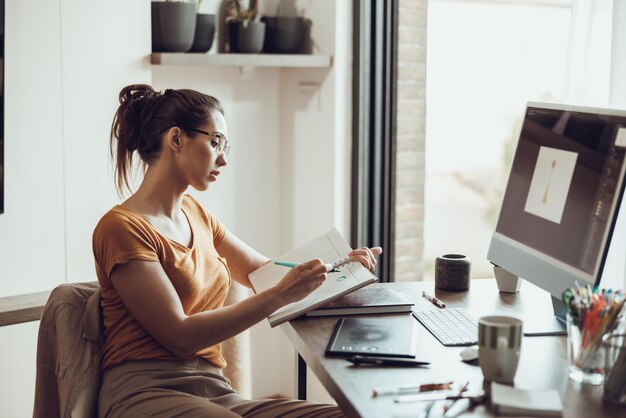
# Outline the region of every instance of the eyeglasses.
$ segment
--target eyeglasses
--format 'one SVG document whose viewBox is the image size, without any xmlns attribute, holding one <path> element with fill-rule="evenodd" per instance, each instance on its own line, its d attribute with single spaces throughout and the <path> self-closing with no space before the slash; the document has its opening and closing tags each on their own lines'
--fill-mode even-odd
<svg viewBox="0 0 626 418">
<path fill-rule="evenodd" d="M 203 130 L 192 128 L 182 128 L 192 131 L 208 136 L 211 140 L 211 144 L 218 154 L 222 153 L 227 157 L 231 148 L 231 147 L 227 140 L 225 136 L 220 133 L 216 132 L 208 132 Z"/>
<path fill-rule="evenodd" d="M 186 130 L 192 131 L 203 134 L 207 136 L 211 139 L 211 144 L 218 154 L 222 153 L 227 157 L 231 148 L 225 136 L 220 133 L 216 132 L 209 132 L 195 128 L 181 127 Z M 159 131 L 159 135 L 171 128 L 177 125 L 171 125 Z"/>
</svg>

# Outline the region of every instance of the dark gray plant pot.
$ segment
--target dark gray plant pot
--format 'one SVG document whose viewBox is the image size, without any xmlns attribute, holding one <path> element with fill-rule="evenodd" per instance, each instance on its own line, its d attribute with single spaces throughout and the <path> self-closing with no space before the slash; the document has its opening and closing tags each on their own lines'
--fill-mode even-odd
<svg viewBox="0 0 626 418">
<path fill-rule="evenodd" d="M 173 2 L 151 2 L 151 9 L 152 35 L 152 52 L 187 52 L 192 46 L 194 39 L 196 24 L 196 16 L 195 5 L 191 3 Z"/>
<path fill-rule="evenodd" d="M 210 50 L 213 42 L 216 26 L 216 16 L 212 14 L 197 14 L 195 34 L 194 40 L 190 52 L 206 52 Z"/>
<path fill-rule="evenodd" d="M 229 22 L 229 38 L 230 52 L 241 53 L 260 53 L 263 48 L 265 33 L 265 23 L 261 22 L 250 22 L 245 26 L 239 22 Z"/>
<path fill-rule="evenodd" d="M 266 23 L 266 36 L 263 51 L 269 53 L 306 53 L 308 49 L 307 46 L 310 42 L 310 27 L 311 21 L 302 17 L 263 17 L 262 21 Z"/>
</svg>

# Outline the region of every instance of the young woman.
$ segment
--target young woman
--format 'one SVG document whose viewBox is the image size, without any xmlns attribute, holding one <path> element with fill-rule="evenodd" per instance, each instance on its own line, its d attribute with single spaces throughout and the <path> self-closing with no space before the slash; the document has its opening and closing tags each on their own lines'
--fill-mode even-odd
<svg viewBox="0 0 626 418">
<path fill-rule="evenodd" d="M 99 412 L 100 417 L 343 417 L 337 406 L 292 400 L 246 400 L 236 394 L 221 371 L 225 363 L 220 351 L 220 343 L 257 323 L 282 306 L 301 299 L 320 286 L 326 278 L 330 266 L 312 259 L 287 273 L 276 286 L 233 305 L 223 307 L 232 279 L 251 288 L 247 274 L 270 261 L 237 238 L 185 191 L 189 186 L 201 191 L 217 180 L 227 161 L 230 146 L 223 109 L 216 98 L 191 90 L 168 90 L 157 92 L 147 85 L 130 85 L 121 90 L 119 97 L 120 105 L 114 118 L 111 135 L 111 152 L 114 156 L 118 191 L 129 190 L 129 177 L 136 152 L 146 170 L 140 187 L 123 203 L 114 207 L 101 218 L 93 233 L 93 250 L 101 293 L 105 332 Z M 372 270 L 382 249 L 364 247 L 350 252 L 350 256 Z"/>
</svg>

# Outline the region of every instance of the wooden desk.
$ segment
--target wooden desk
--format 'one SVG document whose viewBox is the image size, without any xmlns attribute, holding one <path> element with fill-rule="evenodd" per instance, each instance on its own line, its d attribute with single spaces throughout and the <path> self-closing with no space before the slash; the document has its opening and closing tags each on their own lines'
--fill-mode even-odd
<svg viewBox="0 0 626 418">
<path fill-rule="evenodd" d="M 430 382 L 450 379 L 456 382 L 470 381 L 470 389 L 479 389 L 484 385 L 480 367 L 463 363 L 458 355 L 462 347 L 443 347 L 420 323 L 418 327 L 418 349 L 417 358 L 431 361 L 430 368 L 355 367 L 343 359 L 324 357 L 324 351 L 338 317 L 295 319 L 282 327 L 295 348 L 331 395 L 349 417 L 375 418 L 416 416 L 419 408 L 417 403 L 398 404 L 393 402 L 393 396 L 371 398 L 371 394 L 374 387 Z M 523 337 L 520 364 L 515 380 L 515 387 L 527 389 L 554 388 L 561 392 L 564 405 L 564 417 L 617 417 L 626 415 L 626 409 L 601 401 L 602 386 L 581 385 L 568 379 L 567 366 L 566 337 Z M 414 299 L 417 308 L 434 308 L 421 295 L 421 291 L 425 290 L 446 302 L 449 307 L 464 307 L 477 318 L 483 315 L 496 313 L 517 316 L 524 319 L 525 315 L 540 314 L 552 315 L 550 295 L 525 281 L 519 294 L 500 294 L 493 279 L 472 280 L 470 291 L 459 293 L 434 291 L 434 282 L 374 284 L 370 286 L 390 286 Z M 480 417 L 491 416 L 488 405 L 479 407 L 462 415 Z"/>
</svg>

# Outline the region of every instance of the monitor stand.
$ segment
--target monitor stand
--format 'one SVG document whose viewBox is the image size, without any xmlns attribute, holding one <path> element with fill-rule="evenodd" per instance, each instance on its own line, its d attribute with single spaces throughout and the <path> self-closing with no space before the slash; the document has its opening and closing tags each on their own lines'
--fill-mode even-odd
<svg viewBox="0 0 626 418">
<path fill-rule="evenodd" d="M 541 311 L 534 315 L 526 313 L 523 319 L 523 332 L 525 336 L 541 336 L 566 335 L 566 307 L 560 299 L 550 295 L 553 309 L 553 315 L 547 315 Z M 509 293 L 517 293 L 521 287 L 522 279 L 510 272 L 498 266 L 494 265 L 494 273 L 497 283 L 500 292 Z"/>
</svg>

